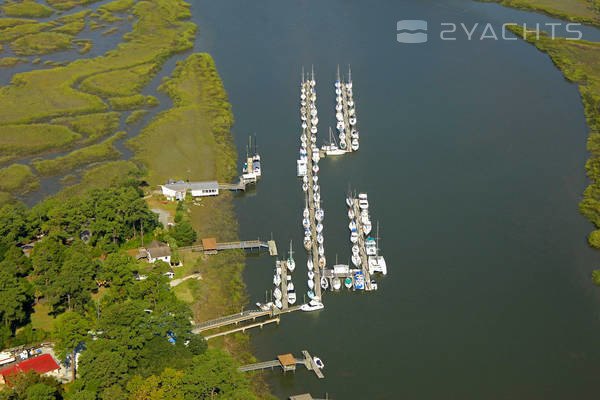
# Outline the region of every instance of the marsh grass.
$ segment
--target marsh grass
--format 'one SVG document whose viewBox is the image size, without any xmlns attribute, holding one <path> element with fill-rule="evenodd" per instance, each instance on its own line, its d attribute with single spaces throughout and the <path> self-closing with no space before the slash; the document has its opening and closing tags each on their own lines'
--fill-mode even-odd
<svg viewBox="0 0 600 400">
<path fill-rule="evenodd" d="M 0 191 L 16 194 L 23 194 L 39 189 L 39 180 L 33 173 L 29 166 L 21 164 L 13 164 L 5 168 L 0 169 Z"/>
<path fill-rule="evenodd" d="M 140 122 L 149 112 L 148 110 L 137 110 L 133 112 L 127 117 L 126 121 L 125 121 L 127 125 L 134 125 Z"/>
<path fill-rule="evenodd" d="M 72 131 L 64 126 L 58 126 L 47 124 L 32 124 L 28 125 L 12 125 L 0 126 L 0 154 L 22 155 L 30 155 L 50 150 L 65 148 L 81 138 L 81 135 Z"/>
<path fill-rule="evenodd" d="M 158 105 L 158 99 L 155 97 L 150 95 L 146 96 L 139 94 L 129 96 L 121 97 L 113 97 L 108 100 L 110 105 L 114 110 L 123 111 L 128 110 L 132 110 L 144 107 L 153 107 Z"/>
<path fill-rule="evenodd" d="M 29 0 L 25 0 L 21 2 L 13 2 L 5 4 L 2 8 L 5 16 L 12 17 L 35 18 L 43 18 L 48 17 L 54 14 L 54 10 L 48 6 Z"/>
<path fill-rule="evenodd" d="M 54 124 L 67 126 L 74 131 L 81 134 L 84 138 L 82 141 L 83 144 L 93 143 L 115 132 L 119 125 L 121 114 L 117 112 L 112 112 L 108 113 L 89 114 L 80 116 L 58 118 L 51 121 Z"/>
<path fill-rule="evenodd" d="M 123 97 L 136 95 L 150 81 L 157 71 L 157 64 L 149 63 L 129 68 L 124 70 L 114 71 L 98 74 L 86 79 L 80 84 L 79 89 L 89 93 L 105 97 L 109 97 L 118 96 Z"/>
<path fill-rule="evenodd" d="M 0 68 L 1 68 L 13 67 L 19 64 L 28 62 L 28 60 L 26 59 L 14 57 L 7 57 L 3 58 L 0 58 Z"/>
<path fill-rule="evenodd" d="M 69 49 L 72 48 L 72 36 L 64 33 L 54 32 L 41 32 L 29 35 L 28 35 L 15 40 L 10 45 L 13 52 L 18 55 L 28 56 L 31 55 L 41 55 Z"/>
<path fill-rule="evenodd" d="M 504 6 L 523 10 L 543 13 L 555 17 L 567 20 L 569 21 L 600 25 L 600 0 L 476 0 L 482 2 L 496 2 Z"/>
<path fill-rule="evenodd" d="M 86 25 L 84 21 L 74 21 L 52 29 L 53 32 L 57 32 L 66 34 L 71 35 L 75 35 L 79 33 L 84 30 Z"/>
</svg>

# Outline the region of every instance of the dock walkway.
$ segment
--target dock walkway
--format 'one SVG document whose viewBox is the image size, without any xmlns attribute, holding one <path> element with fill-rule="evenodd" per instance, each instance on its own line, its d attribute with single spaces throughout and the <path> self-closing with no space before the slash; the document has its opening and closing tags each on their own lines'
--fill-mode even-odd
<svg viewBox="0 0 600 400">
<path fill-rule="evenodd" d="M 324 375 L 321 369 L 317 367 L 312 356 L 311 356 L 307 350 L 302 351 L 303 358 L 295 358 L 296 364 L 300 365 L 304 365 L 309 371 L 313 371 L 319 379 L 323 379 Z M 239 367 L 238 370 L 242 372 L 248 372 L 267 369 L 273 369 L 277 367 L 283 367 L 279 359 L 250 364 Z"/>
<path fill-rule="evenodd" d="M 368 259 L 366 254 L 365 243 L 365 238 L 362 226 L 362 222 L 360 216 L 360 211 L 359 203 L 358 199 L 353 199 L 353 207 L 356 220 L 357 229 L 358 233 L 358 242 L 359 252 L 361 260 L 361 267 L 365 281 L 365 290 L 369 291 L 372 290 L 371 279 L 368 266 Z"/>
<path fill-rule="evenodd" d="M 216 250 L 220 251 L 225 250 L 236 249 L 255 250 L 267 249 L 272 257 L 277 255 L 277 247 L 275 241 L 271 240 L 267 241 L 251 240 L 247 241 L 227 242 L 217 243 Z M 177 250 L 180 252 L 201 252 L 205 250 L 202 244 L 198 244 L 196 245 L 181 247 Z M 214 250 L 213 248 L 208 250 Z"/>
</svg>

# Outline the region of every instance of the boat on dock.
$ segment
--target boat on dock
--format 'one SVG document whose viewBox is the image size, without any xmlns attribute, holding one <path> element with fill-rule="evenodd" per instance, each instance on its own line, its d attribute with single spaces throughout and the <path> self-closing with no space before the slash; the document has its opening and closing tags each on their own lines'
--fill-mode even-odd
<svg viewBox="0 0 600 400">
<path fill-rule="evenodd" d="M 307 312 L 320 310 L 324 308 L 324 304 L 319 301 L 315 299 L 314 299 L 307 303 L 302 305 L 300 309 L 303 311 Z"/>
</svg>

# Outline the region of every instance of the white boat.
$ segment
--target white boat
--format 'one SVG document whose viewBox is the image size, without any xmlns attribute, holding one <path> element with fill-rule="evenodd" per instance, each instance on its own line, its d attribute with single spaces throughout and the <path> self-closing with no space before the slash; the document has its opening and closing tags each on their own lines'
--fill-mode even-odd
<svg viewBox="0 0 600 400">
<path fill-rule="evenodd" d="M 347 146 L 345 141 L 340 141 L 340 148 L 345 151 L 347 151 L 343 149 L 346 149 Z"/>
<path fill-rule="evenodd" d="M 345 145 L 346 140 L 346 136 L 344 132 L 343 131 L 339 134 L 338 138 L 339 136 L 340 143 Z"/>
<path fill-rule="evenodd" d="M 308 128 L 306 127 L 308 126 L 306 121 L 303 121 L 302 124 L 302 128 L 304 129 Z"/>
<path fill-rule="evenodd" d="M 309 235 L 304 238 L 304 246 L 306 250 L 310 250 L 310 249 L 312 245 L 312 241 Z"/>
<path fill-rule="evenodd" d="M 355 231 L 357 228 L 356 224 L 354 220 L 351 220 L 348 225 L 350 230 L 353 231 Z"/>
<path fill-rule="evenodd" d="M 308 270 L 308 278 L 312 280 L 314 277 L 314 273 L 311 269 L 309 272 Z"/>
<path fill-rule="evenodd" d="M 342 121 L 344 120 L 343 115 L 341 112 L 337 112 L 339 113 L 336 113 L 336 120 L 338 121 Z"/>
<path fill-rule="evenodd" d="M 371 289 L 373 290 L 377 290 L 378 288 L 377 282 L 375 280 L 371 280 Z"/>
<path fill-rule="evenodd" d="M 354 216 L 354 211 L 351 207 L 348 211 L 348 218 L 350 219 L 354 219 L 355 215 Z"/>
<path fill-rule="evenodd" d="M 324 240 L 324 238 L 322 234 L 323 233 L 318 233 L 317 236 L 317 243 L 322 244 L 323 244 Z"/>
<path fill-rule="evenodd" d="M 319 223 L 316 225 L 316 229 L 317 233 L 321 233 L 323 230 L 323 225 L 320 223 Z"/>
<path fill-rule="evenodd" d="M 367 255 L 369 256 L 373 256 L 377 255 L 377 248 L 375 240 L 372 238 L 368 238 L 365 242 L 365 250 Z"/>
<path fill-rule="evenodd" d="M 342 111 L 343 107 L 341 103 L 337 103 L 335 108 L 337 112 L 338 111 Z"/>
<path fill-rule="evenodd" d="M 311 124 L 315 126 L 318 125 L 319 120 L 318 117 L 315 117 L 311 119 Z"/>
<path fill-rule="evenodd" d="M 320 155 L 318 151 L 314 152 L 313 150 L 312 159 L 313 161 L 317 163 L 320 161 Z"/>
<path fill-rule="evenodd" d="M 313 190 L 314 192 L 318 192 L 320 188 L 318 184 L 314 184 L 313 186 Z"/>
<path fill-rule="evenodd" d="M 336 95 L 339 95 L 337 96 L 341 95 L 342 91 L 341 92 L 341 88 L 337 88 L 335 91 Z"/>
<path fill-rule="evenodd" d="M 339 121 L 338 123 L 337 121 L 336 128 L 341 131 L 342 130 L 343 130 L 345 126 L 343 122 Z"/>
<path fill-rule="evenodd" d="M 283 305 L 280 299 L 276 299 L 275 302 L 275 306 L 280 309 L 282 309 Z"/>
<path fill-rule="evenodd" d="M 350 240 L 352 243 L 357 243 L 358 239 L 358 233 L 355 231 L 354 231 L 351 233 Z"/>
<path fill-rule="evenodd" d="M 312 143 L 316 143 L 316 135 L 312 134 L 314 135 L 311 135 L 311 141 Z"/>
<path fill-rule="evenodd" d="M 336 96 L 336 103 L 341 104 L 342 102 L 342 97 L 340 96 Z"/>
<path fill-rule="evenodd" d="M 324 248 L 322 244 L 321 243 L 318 247 L 318 252 L 319 256 L 323 256 L 324 254 Z"/>
<path fill-rule="evenodd" d="M 302 188 L 303 191 L 306 192 L 308 191 L 308 185 L 307 183 L 303 183 Z"/>
<path fill-rule="evenodd" d="M 314 173 L 318 173 L 319 171 L 319 166 L 315 164 L 312 169 Z"/>
<path fill-rule="evenodd" d="M 276 274 L 275 274 L 273 279 L 273 283 L 276 287 L 277 286 L 281 283 L 281 279 L 280 275 Z"/>
<path fill-rule="evenodd" d="M 317 357 L 313 357 L 313 360 L 315 364 L 319 369 L 323 369 L 324 368 L 324 364 L 322 360 L 321 359 Z"/>
<path fill-rule="evenodd" d="M 308 176 L 304 176 L 303 179 L 303 183 L 307 183 L 308 185 Z"/>
<path fill-rule="evenodd" d="M 355 266 L 360 267 L 360 266 L 362 262 L 361 257 L 357 254 L 353 254 L 351 258 L 352 261 Z"/>
<path fill-rule="evenodd" d="M 302 92 L 301 93 L 301 97 L 300 95 L 301 100 L 305 100 L 306 98 L 305 91 L 304 91 Z"/>
<path fill-rule="evenodd" d="M 371 256 L 368 258 L 368 262 L 369 272 L 371 273 L 376 272 L 380 272 L 385 275 L 387 274 L 387 266 L 384 258 L 385 257 L 376 255 L 377 256 Z"/>
<path fill-rule="evenodd" d="M 273 309 L 274 303 L 272 302 L 263 303 L 257 302 L 256 305 L 263 311 L 269 311 Z"/>
<path fill-rule="evenodd" d="M 309 271 L 312 271 L 314 267 L 313 262 L 313 261 L 310 257 L 307 262 L 307 267 Z"/>
<path fill-rule="evenodd" d="M 354 106 L 354 104 L 353 100 L 349 100 L 348 102 L 348 106 L 351 108 L 355 107 Z"/>
<path fill-rule="evenodd" d="M 326 260 L 324 256 L 320 256 L 318 262 L 319 262 L 319 266 L 320 268 L 324 268 L 326 264 Z"/>
<path fill-rule="evenodd" d="M 329 282 L 326 277 L 322 277 L 320 282 L 321 286 L 322 289 L 325 290 L 329 287 Z"/>
<path fill-rule="evenodd" d="M 305 228 L 305 229 L 310 227 L 310 220 L 308 218 L 304 218 L 302 223 L 304 228 Z"/>
<path fill-rule="evenodd" d="M 351 196 L 349 194 L 346 198 L 346 203 L 348 207 L 352 207 L 353 205 L 353 200 Z"/>
<path fill-rule="evenodd" d="M 309 289 L 313 289 L 314 287 L 314 280 L 312 279 L 308 279 L 307 284 L 309 288 Z"/>
<path fill-rule="evenodd" d="M 278 300 L 280 300 L 282 296 L 281 290 L 277 287 L 273 292 L 274 297 Z"/>
<path fill-rule="evenodd" d="M 320 195 L 317 191 L 315 194 L 314 192 L 313 199 L 315 203 L 321 202 L 320 201 Z"/>
<path fill-rule="evenodd" d="M 350 108 L 348 112 L 350 116 L 354 116 L 355 114 L 355 110 L 354 108 Z"/>
<path fill-rule="evenodd" d="M 313 175 L 313 183 L 317 183 L 319 178 L 317 178 L 319 177 L 315 175 L 314 177 Z"/>
<path fill-rule="evenodd" d="M 288 282 L 287 286 L 288 294 L 290 291 L 294 291 L 294 286 L 293 282 L 289 281 L 291 282 Z"/>
<path fill-rule="evenodd" d="M 293 292 L 288 292 L 288 303 L 292 305 L 295 304 L 296 300 L 296 293 L 292 291 Z"/>
<path fill-rule="evenodd" d="M 369 203 L 367 199 L 359 199 L 359 206 L 361 210 L 368 210 L 369 206 Z"/>
<path fill-rule="evenodd" d="M 314 299 L 307 303 L 303 305 L 302 305 L 300 309 L 305 312 L 316 311 L 324 308 L 324 305 L 319 301 L 315 299 Z"/>
<path fill-rule="evenodd" d="M 322 146 L 322 150 L 328 155 L 342 155 L 346 153 L 345 150 L 340 149 L 337 144 L 331 128 L 329 128 L 329 144 L 326 144 Z"/>
<path fill-rule="evenodd" d="M 318 130 L 317 131 L 317 127 L 313 125 L 312 127 L 311 125 L 311 132 L 312 134 L 316 134 Z"/>
<path fill-rule="evenodd" d="M 303 212 L 303 218 L 307 219 L 308 217 L 309 219 L 310 213 L 310 212 L 308 208 L 306 207 Z"/>
<path fill-rule="evenodd" d="M 341 287 L 341 281 L 338 277 L 334 277 L 332 281 L 332 286 L 334 290 L 339 290 Z"/>
<path fill-rule="evenodd" d="M 351 145 L 353 151 L 355 151 L 359 150 L 359 143 L 357 139 L 353 139 Z"/>
<path fill-rule="evenodd" d="M 357 139 L 359 138 L 359 135 L 357 130 L 353 129 L 351 132 L 351 137 Z"/>
<path fill-rule="evenodd" d="M 290 245 L 289 256 L 286 262 L 286 265 L 289 271 L 292 272 L 294 271 L 295 267 L 295 261 L 293 258 L 293 252 L 292 245 L 292 241 L 290 241 Z M 291 280 L 291 278 L 288 274 L 288 278 L 290 278 Z"/>
<path fill-rule="evenodd" d="M 319 222 L 321 222 L 324 218 L 324 211 L 320 208 L 318 208 L 315 212 L 315 219 Z"/>
<path fill-rule="evenodd" d="M 359 246 L 356 244 L 352 246 L 352 254 L 359 254 Z"/>
<path fill-rule="evenodd" d="M 354 117 L 350 117 L 349 120 L 350 125 L 353 126 L 356 124 L 356 118 Z"/>
<path fill-rule="evenodd" d="M 306 121 L 307 117 L 305 113 L 302 113 L 301 116 L 301 120 Z"/>
<path fill-rule="evenodd" d="M 316 296 L 312 290 L 308 290 L 307 293 L 307 295 L 311 300 L 316 299 L 317 301 L 319 300 L 318 296 Z M 313 285 L 314 287 L 314 284 Z"/>
<path fill-rule="evenodd" d="M 312 117 L 316 117 L 317 115 L 317 109 L 314 107 L 312 107 L 310 113 Z"/>
<path fill-rule="evenodd" d="M 362 228 L 364 235 L 366 236 L 370 233 L 372 229 L 372 225 L 370 221 L 365 222 L 367 223 L 364 222 Z"/>
<path fill-rule="evenodd" d="M 352 283 L 353 283 L 351 278 L 349 277 L 347 277 L 344 282 L 344 286 L 349 289 L 350 288 L 352 287 Z"/>
</svg>

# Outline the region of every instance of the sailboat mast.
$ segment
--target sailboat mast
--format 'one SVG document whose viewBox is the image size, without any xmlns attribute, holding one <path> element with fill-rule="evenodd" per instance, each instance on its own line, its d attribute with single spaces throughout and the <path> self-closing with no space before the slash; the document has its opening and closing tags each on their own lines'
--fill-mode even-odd
<svg viewBox="0 0 600 400">
<path fill-rule="evenodd" d="M 305 78 L 305 73 L 304 66 L 302 66 L 301 79 L 301 83 L 304 84 Z"/>
<path fill-rule="evenodd" d="M 351 68 L 349 63 L 348 81 L 348 82 L 352 82 L 351 75 Z"/>
<path fill-rule="evenodd" d="M 337 81 L 341 82 L 340 73 L 340 67 L 338 63 L 337 68 Z"/>
<path fill-rule="evenodd" d="M 311 79 L 312 81 L 316 80 L 314 78 L 314 65 L 311 65 Z"/>
</svg>

